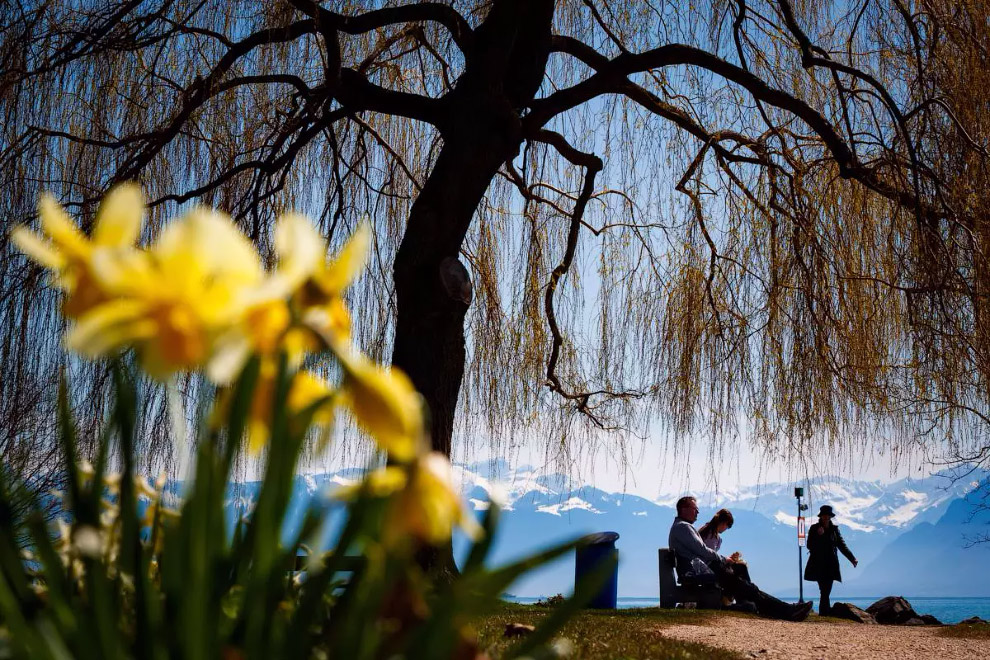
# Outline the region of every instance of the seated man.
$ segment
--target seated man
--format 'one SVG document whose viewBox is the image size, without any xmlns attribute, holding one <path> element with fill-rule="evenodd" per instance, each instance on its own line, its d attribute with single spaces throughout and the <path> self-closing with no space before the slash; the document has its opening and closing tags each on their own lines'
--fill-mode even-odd
<svg viewBox="0 0 990 660">
<path fill-rule="evenodd" d="M 695 497 L 686 496 L 677 501 L 677 515 L 669 533 L 669 547 L 675 553 L 678 576 L 683 580 L 714 578 L 722 589 L 739 600 L 748 600 L 754 603 L 758 613 L 762 616 L 793 621 L 802 621 L 808 616 L 812 603 L 788 604 L 761 591 L 752 583 L 733 572 L 727 559 L 705 545 L 693 524 L 697 519 L 699 512 Z"/>
</svg>

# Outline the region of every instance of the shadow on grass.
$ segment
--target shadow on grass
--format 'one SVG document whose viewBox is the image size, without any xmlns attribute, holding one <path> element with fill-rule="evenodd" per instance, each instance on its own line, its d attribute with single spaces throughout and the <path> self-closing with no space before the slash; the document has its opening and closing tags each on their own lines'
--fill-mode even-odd
<svg viewBox="0 0 990 660">
<path fill-rule="evenodd" d="M 939 630 L 939 634 L 945 637 L 967 639 L 981 639 L 990 640 L 990 624 L 984 623 L 980 624 L 958 624 L 944 627 Z"/>
<path fill-rule="evenodd" d="M 837 617 L 827 616 L 820 616 L 815 613 L 811 613 L 804 623 L 819 624 L 833 624 L 859 626 L 867 625 L 859 622 Z"/>
<path fill-rule="evenodd" d="M 587 610 L 577 615 L 564 628 L 558 636 L 568 639 L 574 645 L 574 653 L 569 657 L 585 660 L 665 658 L 680 660 L 710 658 L 714 660 L 737 660 L 743 657 L 739 654 L 696 643 L 680 641 L 664 637 L 661 632 L 664 627 L 675 625 L 705 624 L 712 620 L 714 613 L 696 610 L 674 610 L 654 608 L 615 610 Z M 553 610 L 529 605 L 505 604 L 495 613 L 476 622 L 480 644 L 494 659 L 518 641 L 503 638 L 505 626 L 510 623 L 537 625 Z"/>
</svg>

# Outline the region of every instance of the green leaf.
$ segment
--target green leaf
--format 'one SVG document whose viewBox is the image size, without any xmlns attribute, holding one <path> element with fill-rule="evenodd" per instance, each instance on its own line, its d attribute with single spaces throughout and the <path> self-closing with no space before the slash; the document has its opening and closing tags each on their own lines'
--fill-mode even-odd
<svg viewBox="0 0 990 660">
<path fill-rule="evenodd" d="M 552 638 L 563 626 L 571 618 L 593 598 L 607 581 L 617 565 L 617 557 L 607 557 L 598 563 L 588 576 L 576 583 L 574 594 L 552 610 L 550 614 L 533 633 L 529 635 L 507 653 L 506 659 L 531 656 L 534 650 L 551 641 Z"/>
<path fill-rule="evenodd" d="M 482 520 L 482 527 L 483 535 L 474 543 L 462 569 L 462 573 L 470 573 L 482 567 L 493 542 L 494 534 L 501 512 L 499 505 L 490 500 L 489 507 Z"/>
</svg>

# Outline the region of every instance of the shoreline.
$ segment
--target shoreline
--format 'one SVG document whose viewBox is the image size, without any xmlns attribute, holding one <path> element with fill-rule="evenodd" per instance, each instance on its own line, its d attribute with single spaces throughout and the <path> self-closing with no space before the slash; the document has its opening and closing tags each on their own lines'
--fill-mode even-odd
<svg viewBox="0 0 990 660">
<path fill-rule="evenodd" d="M 701 643 L 748 657 L 769 660 L 900 660 L 905 657 L 928 658 L 951 658 L 955 660 L 984 660 L 988 641 L 984 638 L 947 635 L 944 631 L 953 630 L 954 626 L 900 626 L 870 625 L 813 617 L 802 623 L 783 622 L 755 617 L 718 613 L 706 621 L 672 625 L 659 628 L 658 633 L 668 638 L 686 642 Z"/>
<path fill-rule="evenodd" d="M 934 597 L 914 596 L 904 595 L 904 597 L 919 614 L 931 614 L 945 624 L 954 624 L 974 616 L 990 621 L 990 597 L 971 596 L 959 597 L 950 596 Z M 617 610 L 624 610 L 659 607 L 658 596 L 640 597 L 631 597 L 626 596 L 617 598 Z M 884 596 L 842 596 L 833 599 L 833 603 L 847 602 L 864 609 Z M 507 601 L 522 604 L 533 604 L 546 598 L 526 597 L 506 593 L 502 598 Z M 773 594 L 777 597 L 788 602 L 797 602 L 797 596 L 790 597 Z M 807 593 L 805 599 L 814 602 L 817 610 L 817 592 L 809 598 Z"/>
</svg>

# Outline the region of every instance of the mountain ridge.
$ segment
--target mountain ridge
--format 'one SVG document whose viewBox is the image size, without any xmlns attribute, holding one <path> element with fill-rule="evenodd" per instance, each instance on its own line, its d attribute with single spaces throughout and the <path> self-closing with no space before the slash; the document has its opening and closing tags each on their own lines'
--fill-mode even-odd
<svg viewBox="0 0 990 660">
<path fill-rule="evenodd" d="M 674 517 L 673 501 L 662 496 L 652 499 L 628 493 L 611 493 L 587 484 L 577 484 L 560 474 L 543 474 L 527 465 L 510 471 L 507 464 L 456 465 L 455 474 L 467 504 L 479 517 L 493 499 L 503 507 L 501 523 L 492 544 L 491 563 L 500 565 L 554 544 L 589 533 L 612 531 L 620 533 L 619 595 L 627 598 L 658 594 L 657 548 L 667 546 L 667 534 Z M 814 502 L 828 502 L 837 509 L 836 521 L 860 563 L 859 569 L 843 564 L 846 585 L 837 585 L 836 596 L 853 593 L 908 593 L 904 578 L 918 562 L 936 565 L 926 573 L 925 592 L 946 596 L 990 594 L 990 573 L 975 575 L 980 549 L 969 555 L 959 555 L 951 544 L 952 535 L 962 535 L 962 522 L 947 519 L 941 527 L 937 524 L 951 511 L 955 515 L 975 484 L 990 478 L 990 473 L 980 471 L 968 482 L 954 482 L 946 489 L 944 475 L 886 483 L 845 479 L 822 479 L 811 493 Z M 798 572 L 793 482 L 743 488 L 716 503 L 733 510 L 736 523 L 724 536 L 725 555 L 739 549 L 748 560 L 754 582 L 772 593 L 797 593 Z M 315 498 L 323 499 L 334 487 L 354 482 L 362 473 L 358 468 L 328 473 L 298 475 L 285 534 L 294 531 L 305 507 Z M 520 596 L 543 596 L 568 592 L 573 586 L 573 557 L 566 557 L 521 579 L 508 590 Z M 238 485 L 236 496 L 231 497 L 242 511 L 256 493 L 257 481 Z M 340 520 L 330 517 L 319 545 L 326 545 L 339 527 Z M 714 513 L 716 506 L 703 505 L 699 524 Z M 455 552 L 464 553 L 468 542 L 455 536 Z M 931 553 L 953 557 L 953 562 L 933 562 Z M 895 542 L 916 528 L 920 530 L 901 543 Z M 704 505 L 707 494 L 694 493 Z"/>
</svg>

